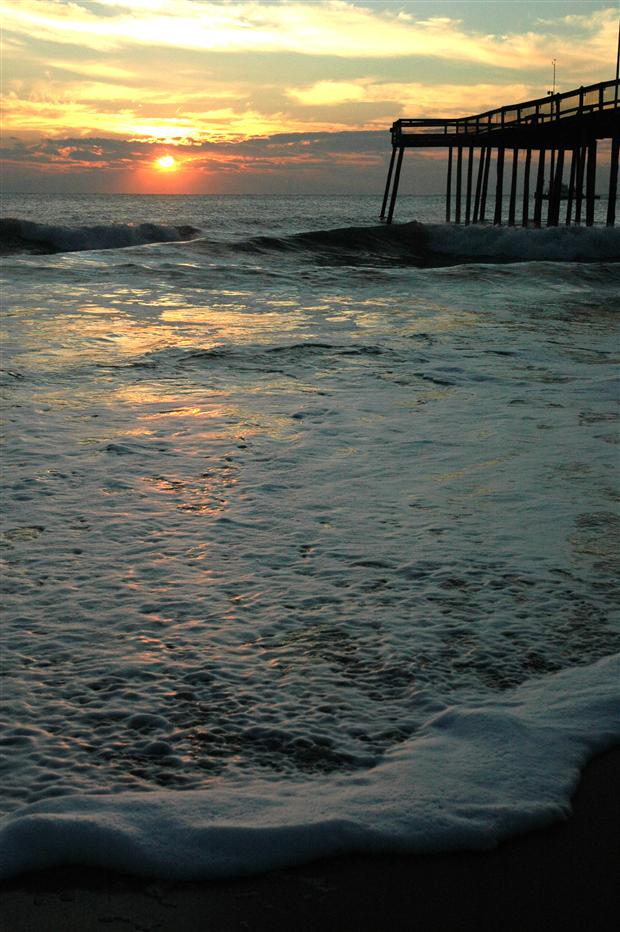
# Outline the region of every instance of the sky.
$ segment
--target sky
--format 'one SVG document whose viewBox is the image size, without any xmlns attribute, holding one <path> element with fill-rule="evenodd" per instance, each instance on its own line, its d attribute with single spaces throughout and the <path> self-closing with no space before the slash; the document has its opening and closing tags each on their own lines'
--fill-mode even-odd
<svg viewBox="0 0 620 932">
<path fill-rule="evenodd" d="M 390 151 L 389 128 L 398 117 L 460 116 L 546 95 L 553 85 L 553 58 L 556 62 L 556 90 L 563 91 L 615 77 L 619 4 L 608 0 L 462 0 L 290 0 L 0 0 L 3 119 L 2 148 L 2 187 L 8 192 L 244 194 L 373 193 L 382 190 Z M 417 152 L 403 188 L 415 194 L 443 190 L 443 152 Z"/>
</svg>

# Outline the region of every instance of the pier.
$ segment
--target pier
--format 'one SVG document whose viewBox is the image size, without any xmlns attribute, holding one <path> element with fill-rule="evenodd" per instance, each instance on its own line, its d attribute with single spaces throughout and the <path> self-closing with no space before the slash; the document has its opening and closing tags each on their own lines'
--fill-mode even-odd
<svg viewBox="0 0 620 932">
<path fill-rule="evenodd" d="M 380 218 L 390 224 L 394 216 L 405 148 L 448 148 L 445 200 L 445 222 L 472 224 L 492 222 L 496 225 L 549 226 L 579 224 L 594 225 L 598 140 L 611 139 L 611 145 L 606 220 L 608 226 L 615 226 L 620 136 L 619 80 L 612 80 L 504 107 L 473 116 L 451 119 L 398 119 L 391 127 L 392 149 Z M 495 160 L 494 189 L 489 198 L 489 174 L 493 155 Z M 504 217 L 504 189 L 509 193 L 507 215 Z M 533 210 L 530 215 L 530 193 L 534 191 Z"/>
</svg>

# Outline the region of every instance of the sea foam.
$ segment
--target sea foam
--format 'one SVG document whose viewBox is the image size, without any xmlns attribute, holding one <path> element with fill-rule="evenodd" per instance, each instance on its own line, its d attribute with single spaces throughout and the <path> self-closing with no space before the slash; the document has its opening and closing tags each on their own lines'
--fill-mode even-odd
<svg viewBox="0 0 620 932">
<path fill-rule="evenodd" d="M 620 654 L 586 667 L 573 668 L 553 676 L 527 682 L 493 703 L 448 708 L 431 718 L 418 735 L 387 754 L 377 767 L 362 773 L 312 781 L 220 780 L 201 791 L 76 795 L 40 802 L 9 816 L 0 831 L 0 877 L 65 864 L 113 868 L 138 874 L 189 879 L 247 874 L 328 856 L 356 852 L 422 852 L 490 848 L 509 835 L 534 829 L 567 816 L 580 769 L 591 756 L 620 740 Z"/>
</svg>

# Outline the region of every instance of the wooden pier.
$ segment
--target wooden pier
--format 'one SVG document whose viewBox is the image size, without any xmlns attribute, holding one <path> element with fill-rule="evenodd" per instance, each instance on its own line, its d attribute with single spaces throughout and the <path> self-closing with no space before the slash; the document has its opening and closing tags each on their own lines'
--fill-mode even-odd
<svg viewBox="0 0 620 932">
<path fill-rule="evenodd" d="M 570 91 L 496 109 L 475 116 L 453 119 L 399 119 L 391 127 L 392 149 L 380 218 L 391 224 L 395 209 L 405 148 L 448 148 L 445 222 L 476 224 L 492 221 L 496 226 L 503 223 L 505 180 L 509 195 L 506 221 L 509 226 L 516 225 L 520 206 L 520 226 L 557 226 L 561 223 L 593 225 L 596 194 L 597 144 L 600 139 L 611 139 L 611 152 L 606 219 L 607 226 L 615 225 L 620 133 L 619 80 L 611 80 Z M 494 202 L 487 208 L 490 165 L 495 153 Z M 511 174 L 505 179 L 506 153 L 510 155 Z M 530 192 L 534 192 L 533 212 L 530 216 Z M 517 190 L 521 174 L 520 205 L 517 201 Z"/>
</svg>

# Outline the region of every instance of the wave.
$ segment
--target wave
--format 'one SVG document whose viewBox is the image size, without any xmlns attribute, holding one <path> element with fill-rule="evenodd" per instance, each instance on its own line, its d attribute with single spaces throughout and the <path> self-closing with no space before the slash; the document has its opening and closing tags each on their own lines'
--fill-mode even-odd
<svg viewBox="0 0 620 932">
<path fill-rule="evenodd" d="M 620 654 L 592 664 L 524 683 L 498 702 L 448 708 L 435 714 L 419 733 L 386 754 L 382 762 L 366 771 L 302 783 L 280 779 L 220 778 L 203 790 L 103 793 L 52 798 L 31 805 L 6 818 L 0 829 L 0 877 L 67 864 L 112 868 L 135 874 L 192 879 L 255 873 L 337 854 L 369 852 L 425 852 L 491 848 L 508 836 L 534 829 L 567 817 L 580 770 L 590 757 L 620 741 L 620 709 L 617 702 Z"/>
<path fill-rule="evenodd" d="M 433 266 L 465 262 L 572 261 L 620 261 L 620 229 L 610 228 L 559 227 L 542 229 L 486 226 L 460 226 L 444 224 L 423 224 L 415 222 L 385 226 L 351 227 L 303 233 L 280 237 L 260 236 L 244 241 L 235 247 L 240 251 L 254 253 L 278 252 L 303 253 L 330 263 L 359 264 L 364 262 L 422 266 Z"/>
<path fill-rule="evenodd" d="M 285 252 L 310 255 L 313 259 L 322 259 L 329 263 L 359 264 L 365 262 L 386 262 L 390 264 L 405 264 L 422 265 L 429 250 L 429 228 L 417 222 L 395 226 L 346 227 L 320 231 L 310 231 L 281 237 L 265 236 L 254 237 L 235 245 L 238 251 L 249 253 Z"/>
<path fill-rule="evenodd" d="M 532 228 L 434 225 L 429 227 L 429 249 L 435 253 L 471 260 L 538 261 L 604 261 L 611 262 L 620 261 L 620 229 L 601 227 L 580 227 Z"/>
<path fill-rule="evenodd" d="M 253 370 L 261 372 L 282 372 L 288 370 L 292 376 L 302 367 L 315 364 L 316 357 L 345 361 L 349 357 L 355 358 L 384 356 L 394 360 L 394 350 L 372 344 L 343 344 L 309 341 L 300 343 L 287 343 L 280 345 L 247 344 L 242 347 L 222 344 L 207 348 L 193 349 L 169 347 L 147 353 L 143 356 L 124 363 L 101 363 L 104 368 L 158 369 L 165 372 L 194 367 L 211 367 L 219 364 L 239 370 Z"/>
<path fill-rule="evenodd" d="M 224 256 L 286 254 L 327 265 L 368 265 L 432 267 L 470 263 L 535 261 L 620 262 L 620 228 L 588 227 L 530 228 L 425 224 L 417 222 L 389 225 L 354 226 L 281 235 L 264 235 L 234 242 L 202 235 L 199 229 L 190 225 L 167 225 L 155 223 L 118 223 L 78 226 L 53 225 L 15 218 L 1 218 L 0 223 L 0 255 L 23 252 L 37 254 L 125 248 L 131 246 L 192 240 L 192 248 L 211 257 Z"/>
<path fill-rule="evenodd" d="M 45 254 L 91 250 L 114 249 L 153 243 L 186 240 L 195 236 L 200 231 L 189 225 L 172 226 L 154 223 L 126 224 L 120 223 L 79 226 L 75 227 L 60 225 L 43 224 L 18 218 L 0 218 L 0 255 L 7 255 L 16 253 Z"/>
</svg>

